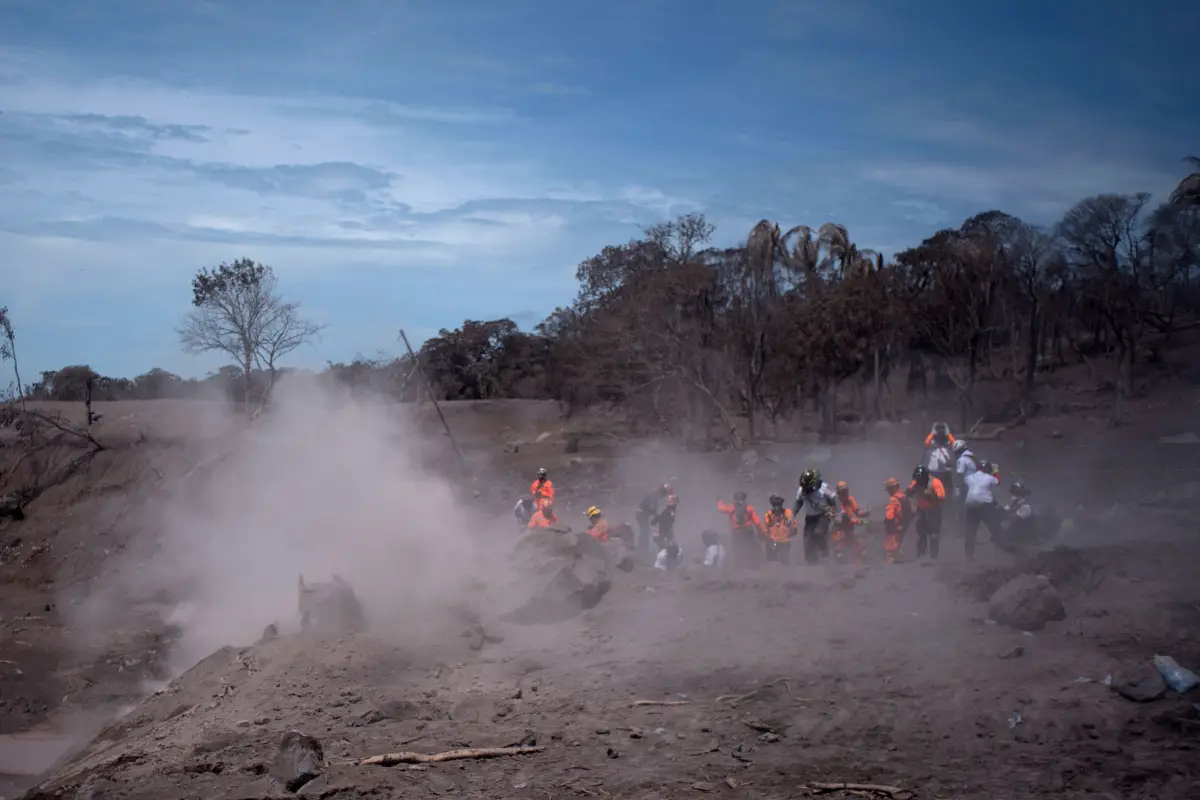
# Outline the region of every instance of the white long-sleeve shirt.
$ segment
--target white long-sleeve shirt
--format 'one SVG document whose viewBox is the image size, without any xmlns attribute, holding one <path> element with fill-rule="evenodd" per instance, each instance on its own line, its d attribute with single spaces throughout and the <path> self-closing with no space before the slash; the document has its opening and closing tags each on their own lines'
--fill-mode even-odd
<svg viewBox="0 0 1200 800">
<path fill-rule="evenodd" d="M 836 492 L 828 483 L 822 481 L 815 489 L 806 492 L 802 487 L 798 488 L 796 498 L 796 512 L 804 508 L 806 517 L 812 517 L 821 516 L 837 509 L 838 502 Z"/>
<path fill-rule="evenodd" d="M 976 470 L 968 475 L 965 479 L 965 485 L 967 490 L 965 502 L 967 506 L 986 505 L 995 503 L 994 491 L 1000 482 L 991 474 Z"/>
<path fill-rule="evenodd" d="M 976 471 L 978 467 L 972 451 L 966 450 L 959 455 L 956 466 L 956 471 L 961 480 L 965 482 L 966 477 Z"/>
<path fill-rule="evenodd" d="M 941 446 L 934 446 L 928 449 L 927 467 L 930 472 L 939 473 L 944 473 L 950 471 L 954 463 L 953 456 L 949 447 Z"/>
<path fill-rule="evenodd" d="M 725 565 L 726 557 L 726 550 L 722 545 L 716 544 L 707 546 L 703 565 L 707 567 L 721 567 Z"/>
</svg>

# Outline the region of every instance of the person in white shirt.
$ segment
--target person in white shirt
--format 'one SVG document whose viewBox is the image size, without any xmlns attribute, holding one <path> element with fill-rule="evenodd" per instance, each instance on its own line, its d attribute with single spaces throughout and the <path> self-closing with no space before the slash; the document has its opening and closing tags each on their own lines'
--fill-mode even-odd
<svg viewBox="0 0 1200 800">
<path fill-rule="evenodd" d="M 707 530 L 702 533 L 702 542 L 706 548 L 704 558 L 702 563 L 704 567 L 720 568 L 726 565 L 726 551 L 724 547 L 720 542 L 720 538 L 717 532 L 712 530 Z"/>
<path fill-rule="evenodd" d="M 992 466 L 986 461 L 979 461 L 976 469 L 966 476 L 965 481 L 966 496 L 964 501 L 965 507 L 965 551 L 968 560 L 974 560 L 978 530 L 981 525 L 987 528 L 990 537 L 994 537 L 997 505 L 994 493 L 999 481 L 992 473 Z"/>
<path fill-rule="evenodd" d="M 955 487 L 953 477 L 955 466 L 955 458 L 953 450 L 956 440 L 950 433 L 947 425 L 943 422 L 937 422 L 926 439 L 926 449 L 924 465 L 931 475 L 941 481 L 947 494 L 947 502 L 953 498 Z"/>
<path fill-rule="evenodd" d="M 956 495 L 962 504 L 959 511 L 965 507 L 966 483 L 966 477 L 977 469 L 977 464 L 974 453 L 969 448 L 964 440 L 956 440 L 952 449 L 956 461 L 954 479 L 956 487 Z"/>
<path fill-rule="evenodd" d="M 514 508 L 513 512 L 518 524 L 518 529 L 523 532 L 527 529 L 529 522 L 536 510 L 536 503 L 531 495 L 522 498 L 518 500 Z"/>
<path fill-rule="evenodd" d="M 673 539 L 667 540 L 663 540 L 656 537 L 656 541 L 661 545 L 661 549 L 657 553 L 654 565 L 654 568 L 660 570 L 669 570 L 677 568 L 682 561 L 682 550 L 679 546 Z"/>
<path fill-rule="evenodd" d="M 837 491 L 822 480 L 820 473 L 815 469 L 808 469 L 801 475 L 796 497 L 794 513 L 798 516 L 803 507 L 805 514 L 803 533 L 803 540 L 805 559 L 808 564 L 815 564 L 822 558 L 829 556 L 829 539 L 831 522 L 838 509 Z"/>
</svg>

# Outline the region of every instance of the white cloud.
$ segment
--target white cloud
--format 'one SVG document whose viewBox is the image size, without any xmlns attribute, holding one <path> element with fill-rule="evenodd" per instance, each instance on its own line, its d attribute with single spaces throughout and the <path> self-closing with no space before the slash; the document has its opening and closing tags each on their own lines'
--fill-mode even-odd
<svg viewBox="0 0 1200 800">
<path fill-rule="evenodd" d="M 417 107 L 359 98 L 244 95 L 180 89 L 146 80 L 103 78 L 74 84 L 38 73 L 25 53 L 0 57 L 0 123 L 16 126 L 31 154 L 2 183 L 0 200 L 11 206 L 18 191 L 25 193 L 23 223 L 74 222 L 75 226 L 44 229 L 61 234 L 99 236 L 106 230 L 148 237 L 289 237 L 377 250 L 390 263 L 479 265 L 479 256 L 505 250 L 518 258 L 546 250 L 572 221 L 560 214 L 503 208 L 504 203 L 548 199 L 563 203 L 622 203 L 630 220 L 661 214 L 686 202 L 652 188 L 577 189 L 526 156 L 519 146 L 522 121 L 505 109 L 448 109 Z M 493 205 L 488 211 L 457 209 L 483 200 Z"/>
</svg>

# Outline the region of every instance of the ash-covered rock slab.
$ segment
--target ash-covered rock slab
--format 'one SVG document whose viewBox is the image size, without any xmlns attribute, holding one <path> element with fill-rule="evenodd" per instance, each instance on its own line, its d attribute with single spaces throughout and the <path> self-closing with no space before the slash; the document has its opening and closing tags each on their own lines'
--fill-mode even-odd
<svg viewBox="0 0 1200 800">
<path fill-rule="evenodd" d="M 1066 610 L 1061 596 L 1046 576 L 1025 574 L 1011 579 L 996 591 L 990 600 L 989 617 L 998 623 L 1023 631 L 1039 631 L 1052 621 L 1060 621 L 1066 618 Z"/>
</svg>

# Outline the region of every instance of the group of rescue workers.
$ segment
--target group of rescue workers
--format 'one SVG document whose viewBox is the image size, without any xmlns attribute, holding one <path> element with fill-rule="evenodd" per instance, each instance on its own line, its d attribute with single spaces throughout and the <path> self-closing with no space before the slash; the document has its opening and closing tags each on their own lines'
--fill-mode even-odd
<svg viewBox="0 0 1200 800">
<path fill-rule="evenodd" d="M 885 560 L 895 563 L 910 525 L 916 529 L 916 557 L 938 559 L 944 517 L 948 509 L 961 521 L 967 559 L 974 559 L 979 528 L 986 528 L 993 543 L 1007 550 L 1006 542 L 1019 540 L 1034 523 L 1029 490 L 1018 481 L 1009 485 L 1010 502 L 1000 506 L 995 494 L 1000 482 L 997 464 L 976 457 L 964 441 L 955 438 L 945 422 L 936 422 L 925 440 L 922 460 L 914 470 L 907 488 L 894 476 L 883 483 L 887 498 L 883 519 Z M 719 499 L 716 510 L 728 516 L 733 565 L 751 567 L 764 561 L 790 564 L 792 540 L 801 536 L 805 563 L 816 564 L 829 557 L 839 561 L 851 556 L 859 565 L 865 561 L 866 545 L 859 532 L 871 516 L 857 501 L 845 480 L 831 486 L 816 468 L 803 471 L 792 508 L 786 507 L 784 496 L 770 495 L 768 510 L 760 517 L 744 491 L 735 492 L 732 504 Z M 638 506 L 636 540 L 631 525 L 611 525 L 598 506 L 587 508 L 588 533 L 603 543 L 618 538 L 628 547 L 645 553 L 654 544 L 656 569 L 670 569 L 682 563 L 682 551 L 673 533 L 680 500 L 669 482 L 647 495 Z M 518 501 L 514 513 L 521 528 L 557 528 L 562 525 L 554 510 L 554 488 L 545 469 L 539 470 L 527 496 Z M 714 530 L 703 531 L 704 566 L 725 566 L 727 554 L 720 537 Z"/>
</svg>

